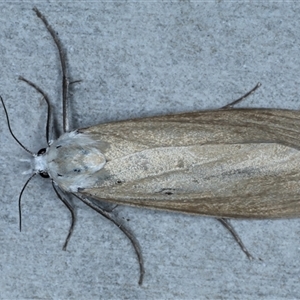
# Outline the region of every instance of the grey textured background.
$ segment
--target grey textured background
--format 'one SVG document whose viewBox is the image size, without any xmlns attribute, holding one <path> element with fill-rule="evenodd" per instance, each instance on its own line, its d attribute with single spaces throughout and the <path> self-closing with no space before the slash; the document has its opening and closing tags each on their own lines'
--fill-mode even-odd
<svg viewBox="0 0 300 300">
<path fill-rule="evenodd" d="M 18 159 L 29 157 L 14 141 L 8 132 L 4 112 L 0 112 L 0 127 L 1 194 L 0 201 L 0 299 L 7 299 L 258 299 L 295 299 L 300 297 L 300 220 L 254 221 L 232 221 L 248 248 L 257 259 L 250 262 L 223 227 L 214 219 L 123 207 L 117 207 L 116 211 L 140 241 L 145 262 L 146 272 L 143 286 L 138 286 L 138 264 L 130 243 L 117 228 L 82 204 L 76 202 L 78 220 L 73 237 L 66 252 L 61 250 L 71 217 L 53 192 L 49 181 L 36 177 L 29 185 L 23 196 L 23 232 L 18 232 L 18 212 L 17 201 L 20 190 L 27 178 L 22 172 L 28 170 L 28 165 Z M 254 3 L 221 1 L 199 2 L 90 2 L 58 3 L 54 1 L 35 2 L 58 33 L 68 55 L 71 79 L 84 79 L 74 87 L 72 102 L 72 128 L 89 126 L 97 123 L 139 117 L 220 107 L 242 95 L 259 81 L 264 85 L 242 104 L 246 107 L 274 107 L 299 109 L 300 25 L 300 3 L 296 1 Z M 58 59 L 54 45 L 43 25 L 31 9 L 35 3 L 23 2 L 0 3 L 0 93 L 6 102 L 14 132 L 26 146 L 35 152 L 46 145 L 44 136 L 45 104 L 34 90 L 18 80 L 18 75 L 22 75 L 36 83 L 46 91 L 56 109 L 56 116 L 60 121 L 60 78 Z"/>
</svg>

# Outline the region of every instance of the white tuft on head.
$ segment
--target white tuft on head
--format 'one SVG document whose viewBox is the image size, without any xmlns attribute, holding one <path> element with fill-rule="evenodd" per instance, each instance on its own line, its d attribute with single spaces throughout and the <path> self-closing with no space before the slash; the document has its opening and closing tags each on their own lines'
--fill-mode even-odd
<svg viewBox="0 0 300 300">
<path fill-rule="evenodd" d="M 47 166 L 46 155 L 35 155 L 31 160 L 32 171 L 35 173 L 38 173 L 47 172 Z"/>
</svg>

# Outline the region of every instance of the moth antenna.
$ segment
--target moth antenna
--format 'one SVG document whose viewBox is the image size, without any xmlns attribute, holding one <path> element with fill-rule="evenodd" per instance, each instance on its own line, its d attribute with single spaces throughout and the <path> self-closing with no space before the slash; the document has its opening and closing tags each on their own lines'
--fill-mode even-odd
<svg viewBox="0 0 300 300">
<path fill-rule="evenodd" d="M 226 228 L 227 228 L 234 238 L 240 247 L 241 249 L 246 255 L 250 260 L 254 259 L 253 257 L 247 249 L 246 247 L 237 233 L 233 227 L 229 222 L 228 219 L 224 218 L 217 218 L 218 221 Z"/>
<path fill-rule="evenodd" d="M 141 285 L 143 281 L 144 273 L 145 273 L 144 266 L 143 258 L 142 256 L 140 247 L 138 242 L 134 236 L 127 228 L 122 225 L 120 221 L 119 221 L 110 213 L 104 210 L 95 204 L 87 198 L 83 197 L 80 196 L 74 193 L 71 193 L 80 200 L 98 213 L 100 214 L 113 223 L 125 234 L 130 241 L 133 246 L 137 256 L 140 269 L 139 285 Z"/>
<path fill-rule="evenodd" d="M 262 85 L 260 84 L 262 83 L 258 82 L 255 87 L 251 89 L 251 90 L 241 97 L 234 101 L 220 108 L 223 109 L 229 109 L 233 108 L 233 106 L 239 103 L 252 94 L 256 90 Z"/>
<path fill-rule="evenodd" d="M 20 193 L 18 201 L 19 211 L 19 229 L 21 232 L 22 228 L 22 220 L 21 205 L 21 201 L 23 193 L 25 189 L 30 181 L 36 174 L 37 173 L 33 173 L 26 182 L 23 186 L 23 187 Z"/>
<path fill-rule="evenodd" d="M 66 251 L 67 246 L 73 232 L 76 220 L 75 212 L 74 209 L 71 204 L 67 201 L 67 199 L 62 196 L 58 191 L 58 189 L 61 191 L 56 184 L 52 180 L 52 185 L 55 192 L 57 196 L 69 210 L 71 214 L 71 223 L 68 234 L 65 240 L 65 242 L 63 246 L 63 250 Z"/>
<path fill-rule="evenodd" d="M 46 139 L 49 146 L 50 144 L 49 136 L 50 128 L 50 123 L 51 111 L 51 107 L 50 102 L 48 97 L 42 89 L 40 88 L 35 84 L 29 80 L 21 76 L 20 75 L 18 79 L 25 82 L 32 87 L 39 93 L 42 95 L 45 100 L 47 104 L 47 113 L 46 130 Z"/>
<path fill-rule="evenodd" d="M 3 106 L 6 117 L 8 128 L 11 135 L 18 144 L 27 152 L 32 155 L 34 155 L 34 153 L 27 149 L 17 138 L 12 131 L 10 124 L 10 122 L 7 110 L 5 105 L 4 102 L 3 98 L 0 95 L 0 99 L 2 103 L 2 107 Z"/>
<path fill-rule="evenodd" d="M 62 74 L 62 98 L 63 104 L 62 102 L 63 110 L 63 129 L 64 133 L 69 131 L 69 127 L 68 106 L 68 98 L 67 100 L 69 82 L 67 76 L 66 60 L 65 58 L 66 56 L 63 50 L 63 48 L 59 39 L 58 38 L 56 33 L 52 28 L 48 22 L 45 16 L 35 7 L 34 6 L 33 10 L 40 19 L 41 19 L 49 33 L 51 34 L 52 38 L 56 45 L 59 54 L 61 66 Z"/>
</svg>

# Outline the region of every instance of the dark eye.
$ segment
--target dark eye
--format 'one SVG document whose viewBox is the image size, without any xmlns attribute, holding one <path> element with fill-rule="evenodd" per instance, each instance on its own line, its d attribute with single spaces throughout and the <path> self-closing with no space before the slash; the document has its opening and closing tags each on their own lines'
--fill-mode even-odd
<svg viewBox="0 0 300 300">
<path fill-rule="evenodd" d="M 37 154 L 38 156 L 42 155 L 46 153 L 46 148 L 43 148 L 39 150 Z"/>
<path fill-rule="evenodd" d="M 47 172 L 43 171 L 44 172 L 40 172 L 39 175 L 44 178 L 49 178 L 49 174 Z"/>
</svg>

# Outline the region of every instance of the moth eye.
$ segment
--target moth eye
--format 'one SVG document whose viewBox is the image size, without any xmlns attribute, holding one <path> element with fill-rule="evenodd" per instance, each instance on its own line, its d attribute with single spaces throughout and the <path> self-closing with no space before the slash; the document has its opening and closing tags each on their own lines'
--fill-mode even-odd
<svg viewBox="0 0 300 300">
<path fill-rule="evenodd" d="M 81 171 L 81 169 L 76 168 L 72 170 L 75 172 L 78 173 L 82 172 Z"/>
<path fill-rule="evenodd" d="M 49 174 L 46 172 L 40 172 L 39 175 L 44 178 L 49 178 Z"/>
<path fill-rule="evenodd" d="M 122 184 L 122 181 L 121 180 L 117 180 L 116 183 L 117 184 Z"/>
<path fill-rule="evenodd" d="M 37 154 L 39 156 L 40 156 L 46 153 L 46 148 L 43 148 L 39 150 Z"/>
</svg>

